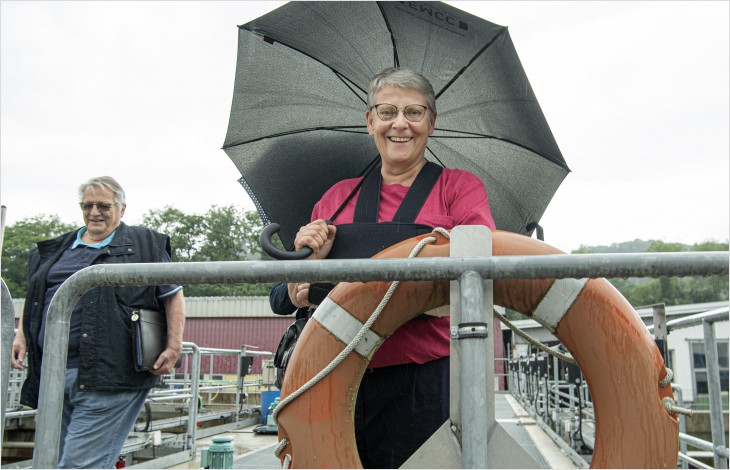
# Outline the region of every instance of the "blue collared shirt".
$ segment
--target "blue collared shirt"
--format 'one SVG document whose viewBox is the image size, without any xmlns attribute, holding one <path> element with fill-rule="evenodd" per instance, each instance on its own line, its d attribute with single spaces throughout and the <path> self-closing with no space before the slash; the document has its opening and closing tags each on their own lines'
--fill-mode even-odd
<svg viewBox="0 0 730 470">
<path fill-rule="evenodd" d="M 83 234 L 87 231 L 87 227 L 82 227 L 77 233 L 76 239 L 73 243 L 70 248 L 73 249 L 77 248 L 80 245 L 87 246 L 91 248 L 99 249 L 104 247 L 108 245 L 112 240 L 116 234 L 116 230 L 113 232 L 101 242 L 93 244 L 86 243 L 82 241 Z"/>
</svg>

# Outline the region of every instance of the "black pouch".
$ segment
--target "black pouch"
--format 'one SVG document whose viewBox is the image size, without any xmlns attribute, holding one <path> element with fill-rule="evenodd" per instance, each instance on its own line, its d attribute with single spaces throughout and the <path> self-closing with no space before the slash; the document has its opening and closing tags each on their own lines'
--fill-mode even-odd
<svg viewBox="0 0 730 470">
<path fill-rule="evenodd" d="M 159 356 L 167 348 L 167 322 L 165 312 L 143 309 L 132 311 L 133 334 L 132 336 L 133 342 L 132 346 L 135 370 L 139 372 L 151 370 Z M 178 359 L 175 368 L 179 367 L 182 359 Z"/>
<path fill-rule="evenodd" d="M 282 385 L 288 363 L 297 341 L 309 318 L 302 318 L 297 320 L 288 327 L 281 339 L 276 351 L 274 358 L 274 365 L 277 370 L 275 382 L 275 386 L 280 389 Z"/>
</svg>

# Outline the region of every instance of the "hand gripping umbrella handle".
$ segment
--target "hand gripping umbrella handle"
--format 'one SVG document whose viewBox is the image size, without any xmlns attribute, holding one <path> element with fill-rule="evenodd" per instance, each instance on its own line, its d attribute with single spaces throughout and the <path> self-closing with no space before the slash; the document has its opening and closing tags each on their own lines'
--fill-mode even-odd
<svg viewBox="0 0 730 470">
<path fill-rule="evenodd" d="M 281 260 L 301 260 L 310 256 L 314 252 L 310 247 L 304 247 L 297 251 L 287 251 L 281 250 L 274 246 L 271 240 L 274 235 L 280 231 L 280 225 L 276 223 L 271 223 L 263 229 L 260 235 L 260 244 L 264 252 L 276 259 Z"/>
</svg>

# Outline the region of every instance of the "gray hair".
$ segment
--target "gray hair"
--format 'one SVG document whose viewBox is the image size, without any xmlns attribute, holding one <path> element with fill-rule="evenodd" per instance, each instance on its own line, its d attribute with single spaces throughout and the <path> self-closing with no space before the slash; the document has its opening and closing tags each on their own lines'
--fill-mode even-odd
<svg viewBox="0 0 730 470">
<path fill-rule="evenodd" d="M 87 188 L 103 189 L 111 191 L 114 195 L 114 200 L 120 207 L 126 204 L 126 198 L 124 190 L 118 182 L 113 178 L 109 176 L 102 176 L 100 177 L 95 177 L 80 185 L 78 190 L 79 202 L 83 202 L 84 194 Z"/>
<path fill-rule="evenodd" d="M 375 95 L 383 88 L 387 86 L 393 86 L 408 89 L 412 89 L 420 93 L 426 97 L 430 109 L 432 113 L 436 113 L 436 102 L 435 93 L 431 84 L 422 74 L 409 69 L 391 67 L 384 70 L 375 76 L 370 82 L 367 100 L 367 107 L 368 111 L 372 109 L 375 104 Z"/>
</svg>

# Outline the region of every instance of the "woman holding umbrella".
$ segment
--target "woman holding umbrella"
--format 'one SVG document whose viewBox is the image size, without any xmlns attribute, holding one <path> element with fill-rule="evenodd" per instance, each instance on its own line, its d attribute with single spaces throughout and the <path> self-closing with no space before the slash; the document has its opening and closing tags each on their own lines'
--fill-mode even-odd
<svg viewBox="0 0 730 470">
<path fill-rule="evenodd" d="M 369 89 L 366 116 L 368 132 L 372 135 L 380 155 L 380 165 L 364 177 L 340 181 L 329 189 L 314 207 L 310 223 L 300 228 L 294 241 L 295 249 L 309 247 L 314 251 L 309 259 L 370 257 L 385 247 L 439 227 L 450 229 L 458 225 L 482 225 L 495 229 L 483 181 L 468 171 L 444 168 L 426 161 L 425 152 L 429 137 L 434 131 L 437 114 L 434 91 L 429 81 L 419 73 L 407 69 L 389 68 L 372 78 Z M 422 314 L 399 329 L 381 345 L 370 362 L 359 389 L 355 414 L 355 431 L 359 454 L 364 468 L 399 468 L 449 417 L 449 318 Z M 319 289 L 308 283 L 291 283 L 286 286 L 290 306 L 271 304 L 278 313 L 291 313 L 292 307 L 303 308 L 319 302 L 309 294 Z M 272 297 L 281 298 L 284 284 L 272 291 Z"/>
</svg>

